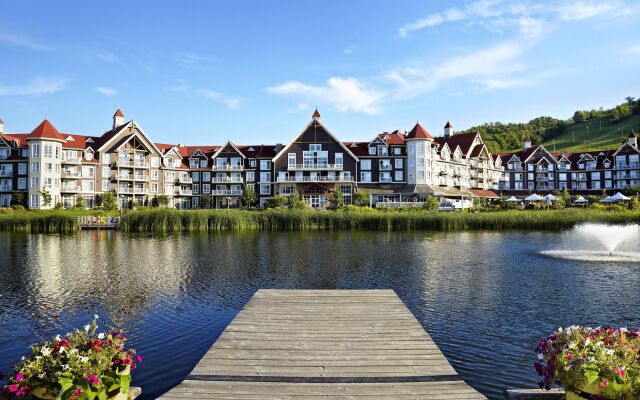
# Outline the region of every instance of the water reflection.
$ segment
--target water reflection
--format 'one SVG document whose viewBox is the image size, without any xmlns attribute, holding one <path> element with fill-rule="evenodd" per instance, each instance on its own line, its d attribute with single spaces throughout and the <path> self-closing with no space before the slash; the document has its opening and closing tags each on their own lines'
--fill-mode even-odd
<svg viewBox="0 0 640 400">
<path fill-rule="evenodd" d="M 85 323 L 95 313 L 101 314 L 104 323 L 130 331 L 133 344 L 145 357 L 145 362 L 134 378 L 144 389 L 144 398 L 154 398 L 181 380 L 189 371 L 257 288 L 394 288 L 466 380 L 490 397 L 500 398 L 503 387 L 536 385 L 531 370 L 535 340 L 561 325 L 578 323 L 595 325 L 607 323 L 638 327 L 640 270 L 634 265 L 579 262 L 542 257 L 539 252 L 553 247 L 560 235 L 553 233 L 478 232 L 442 233 L 307 232 L 303 233 L 259 232 L 178 236 L 127 236 L 112 232 L 86 232 L 69 236 L 0 233 L 0 370 L 7 370 L 40 337 L 48 337 Z"/>
</svg>

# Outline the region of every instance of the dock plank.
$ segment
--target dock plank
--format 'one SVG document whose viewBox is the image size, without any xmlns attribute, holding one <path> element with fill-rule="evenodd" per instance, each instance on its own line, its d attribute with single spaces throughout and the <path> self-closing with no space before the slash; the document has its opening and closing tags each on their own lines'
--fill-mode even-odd
<svg viewBox="0 0 640 400">
<path fill-rule="evenodd" d="M 163 399 L 306 399 L 326 398 L 354 399 L 377 398 L 446 400 L 451 399 L 485 399 L 485 397 L 466 384 L 457 374 L 425 330 L 392 290 L 293 290 L 267 289 L 257 292 L 220 336 L 184 381 L 161 397 Z"/>
</svg>

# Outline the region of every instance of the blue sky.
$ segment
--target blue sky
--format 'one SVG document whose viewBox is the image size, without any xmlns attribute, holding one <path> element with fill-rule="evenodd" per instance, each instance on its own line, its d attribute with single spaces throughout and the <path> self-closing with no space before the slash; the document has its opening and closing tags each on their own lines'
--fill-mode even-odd
<svg viewBox="0 0 640 400">
<path fill-rule="evenodd" d="M 192 144 L 218 144 L 230 139 L 240 144 L 288 142 L 309 120 L 315 106 L 319 108 L 326 126 L 342 140 L 368 140 L 381 130 L 410 129 L 417 119 L 433 134 L 439 135 L 449 118 L 457 130 L 489 121 L 524 121 L 544 114 L 567 119 L 574 110 L 616 105 L 627 96 L 640 97 L 640 1 L 620 0 L 557 2 L 494 0 L 453 2 L 399 1 L 288 1 L 170 2 L 166 1 L 106 2 L 69 1 L 55 2 L 16 1 L 3 3 L 0 27 L 0 115 L 8 132 L 30 132 L 45 116 L 62 132 L 97 135 L 108 129 L 116 106 L 121 107 L 128 119 L 135 119 L 155 141 Z"/>
</svg>

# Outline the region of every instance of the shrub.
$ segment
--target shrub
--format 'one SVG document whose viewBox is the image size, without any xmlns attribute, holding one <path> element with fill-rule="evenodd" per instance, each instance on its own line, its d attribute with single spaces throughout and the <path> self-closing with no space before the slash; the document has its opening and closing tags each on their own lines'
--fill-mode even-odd
<svg viewBox="0 0 640 400">
<path fill-rule="evenodd" d="M 344 194 L 338 189 L 334 189 L 331 193 L 329 200 L 329 207 L 332 209 L 336 209 L 340 208 L 344 206 Z"/>
<path fill-rule="evenodd" d="M 63 208 L 63 206 L 61 202 L 57 202 L 54 207 L 55 210 L 62 210 Z"/>
<path fill-rule="evenodd" d="M 360 191 L 358 191 L 352 194 L 353 204 L 361 206 L 368 206 L 370 203 L 370 199 L 369 195 L 364 192 Z"/>
<path fill-rule="evenodd" d="M 437 197 L 433 196 L 428 196 L 425 203 L 423 207 L 428 210 L 433 211 L 438 210 L 440 206 L 440 202 Z"/>
<path fill-rule="evenodd" d="M 278 195 L 271 197 L 267 198 L 265 204 L 265 208 L 271 208 L 284 207 L 286 206 L 288 201 L 287 197 L 283 196 Z"/>
</svg>

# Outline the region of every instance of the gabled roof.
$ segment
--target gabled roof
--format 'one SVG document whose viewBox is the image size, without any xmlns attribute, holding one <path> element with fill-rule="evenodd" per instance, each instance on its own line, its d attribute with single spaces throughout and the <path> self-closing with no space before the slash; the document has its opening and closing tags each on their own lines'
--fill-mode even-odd
<svg viewBox="0 0 640 400">
<path fill-rule="evenodd" d="M 40 139 L 46 139 L 55 140 L 63 142 L 65 141 L 65 136 L 59 133 L 55 127 L 46 119 L 36 127 L 31 133 L 26 136 L 25 140 Z"/>
<path fill-rule="evenodd" d="M 389 133 L 388 132 L 384 132 L 379 134 L 378 137 L 382 138 L 386 143 L 388 145 L 401 145 L 405 144 L 405 134 L 401 133 L 397 130 Z"/>
<path fill-rule="evenodd" d="M 406 139 L 406 140 L 415 139 L 426 139 L 433 140 L 433 137 L 417 122 L 416 124 L 411 131 L 407 134 Z"/>
<path fill-rule="evenodd" d="M 369 155 L 368 152 L 369 143 L 367 142 L 343 142 L 343 146 L 344 145 L 354 154 L 359 157 L 365 157 Z"/>
<path fill-rule="evenodd" d="M 237 148 L 248 158 L 267 158 L 272 159 L 276 154 L 276 145 L 245 145 L 239 146 L 238 144 Z"/>
<path fill-rule="evenodd" d="M 316 108 L 312 116 L 313 119 L 319 119 L 321 116 L 317 108 Z"/>
<path fill-rule="evenodd" d="M 446 142 L 451 150 L 455 151 L 455 147 L 460 147 L 460 149 L 464 155 L 468 155 L 471 149 L 473 148 L 477 134 L 476 132 L 470 132 L 472 133 L 456 134 L 452 135 L 447 138 L 443 137 L 437 137 L 433 140 L 441 147 Z"/>
<path fill-rule="evenodd" d="M 219 148 L 212 156 L 212 158 L 216 158 L 227 146 L 231 146 L 242 158 L 246 158 L 246 155 L 232 142 L 228 140 L 226 143 L 219 147 Z"/>
<path fill-rule="evenodd" d="M 121 108 L 117 108 L 117 109 L 114 114 L 113 117 L 120 117 L 124 118 L 124 114 L 123 113 L 120 109 Z"/>
</svg>

